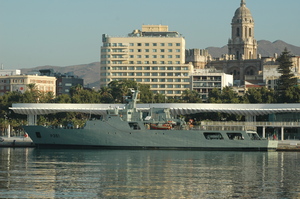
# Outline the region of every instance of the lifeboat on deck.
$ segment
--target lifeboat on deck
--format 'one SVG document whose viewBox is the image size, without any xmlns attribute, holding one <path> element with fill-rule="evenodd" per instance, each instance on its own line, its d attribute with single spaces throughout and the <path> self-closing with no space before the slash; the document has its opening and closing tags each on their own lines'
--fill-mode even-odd
<svg viewBox="0 0 300 199">
<path fill-rule="evenodd" d="M 165 124 L 152 124 L 150 125 L 150 129 L 155 130 L 169 130 L 173 127 L 168 123 L 163 123 Z"/>
</svg>

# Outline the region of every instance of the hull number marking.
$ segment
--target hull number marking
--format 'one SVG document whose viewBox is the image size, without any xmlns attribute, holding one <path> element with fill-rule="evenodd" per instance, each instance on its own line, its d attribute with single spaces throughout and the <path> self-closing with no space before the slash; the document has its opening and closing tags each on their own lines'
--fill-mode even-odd
<svg viewBox="0 0 300 199">
<path fill-rule="evenodd" d="M 55 138 L 59 138 L 61 136 L 58 134 L 50 134 L 50 137 Z"/>
</svg>

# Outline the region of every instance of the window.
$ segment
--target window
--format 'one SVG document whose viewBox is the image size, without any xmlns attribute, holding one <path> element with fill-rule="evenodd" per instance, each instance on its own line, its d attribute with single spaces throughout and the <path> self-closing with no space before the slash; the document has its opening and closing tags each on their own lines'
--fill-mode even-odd
<svg viewBox="0 0 300 199">
<path fill-rule="evenodd" d="M 165 46 L 165 44 L 164 43 L 160 43 L 160 46 Z"/>
<path fill-rule="evenodd" d="M 145 58 L 149 58 L 149 55 L 145 55 Z"/>
<path fill-rule="evenodd" d="M 137 64 L 142 64 L 142 62 L 141 61 L 137 61 Z"/>
<path fill-rule="evenodd" d="M 204 132 L 203 134 L 206 139 L 209 140 L 224 140 L 224 139 L 221 133 L 217 132 Z"/>
<path fill-rule="evenodd" d="M 140 130 L 140 127 L 138 123 L 136 122 L 129 122 L 129 125 L 131 129 L 136 130 Z"/>
<path fill-rule="evenodd" d="M 176 46 L 180 46 L 180 43 L 176 43 Z"/>
<path fill-rule="evenodd" d="M 159 67 L 159 70 L 165 70 L 165 67 Z"/>
<path fill-rule="evenodd" d="M 130 55 L 130 58 L 134 58 L 134 55 Z"/>
<path fill-rule="evenodd" d="M 157 61 L 152 61 L 152 64 L 157 64 Z"/>
<path fill-rule="evenodd" d="M 164 55 L 160 55 L 160 58 L 165 58 L 165 56 Z"/>
<path fill-rule="evenodd" d="M 153 46 L 157 46 L 157 43 L 153 43 Z"/>
<path fill-rule="evenodd" d="M 72 86 L 72 83 L 65 83 L 65 86 Z"/>
<path fill-rule="evenodd" d="M 176 58 L 180 58 L 180 55 L 176 55 Z"/>
<path fill-rule="evenodd" d="M 260 140 L 260 137 L 255 133 L 247 133 L 251 140 Z"/>
<path fill-rule="evenodd" d="M 137 58 L 142 58 L 142 56 L 141 55 L 137 55 Z"/>
<path fill-rule="evenodd" d="M 133 46 L 134 46 L 134 43 L 131 43 L 128 45 Z"/>
<path fill-rule="evenodd" d="M 149 46 L 149 43 L 145 43 L 145 46 Z"/>
<path fill-rule="evenodd" d="M 168 58 L 172 58 L 172 55 L 168 55 Z"/>
<path fill-rule="evenodd" d="M 172 64 L 172 61 L 168 61 L 168 64 Z"/>
<path fill-rule="evenodd" d="M 180 52 L 180 49 L 176 49 L 176 52 Z"/>
<path fill-rule="evenodd" d="M 152 55 L 152 58 L 157 58 L 157 55 Z"/>
<path fill-rule="evenodd" d="M 160 49 L 160 52 L 165 52 L 165 50 L 164 49 Z"/>
<path fill-rule="evenodd" d="M 129 52 L 134 52 L 134 49 L 129 49 Z"/>
<path fill-rule="evenodd" d="M 142 46 L 142 44 L 141 43 L 137 43 L 137 46 Z"/>
<path fill-rule="evenodd" d="M 142 70 L 142 67 L 138 66 L 140 67 L 136 67 L 136 70 Z"/>
<path fill-rule="evenodd" d="M 142 52 L 142 50 L 140 49 L 136 50 L 139 52 Z"/>
<path fill-rule="evenodd" d="M 145 52 L 150 52 L 149 49 L 145 49 Z"/>
<path fill-rule="evenodd" d="M 172 46 L 172 43 L 168 43 L 168 46 Z"/>
<path fill-rule="evenodd" d="M 129 64 L 134 64 L 134 61 L 129 61 Z"/>
<path fill-rule="evenodd" d="M 150 69 L 154 70 L 158 70 L 158 67 L 153 67 Z"/>
<path fill-rule="evenodd" d="M 173 88 L 173 85 L 172 84 L 168 84 L 167 87 L 168 88 Z"/>
<path fill-rule="evenodd" d="M 165 64 L 165 62 L 164 61 L 160 61 L 160 64 Z"/>
<path fill-rule="evenodd" d="M 37 138 L 41 138 L 41 133 L 40 132 L 36 132 L 36 136 Z M 69 91 L 68 90 L 68 92 L 69 92 Z"/>
<path fill-rule="evenodd" d="M 172 49 L 168 49 L 168 52 L 172 52 Z"/>
<path fill-rule="evenodd" d="M 231 140 L 244 140 L 244 138 L 241 133 L 227 133 L 228 138 Z"/>
<path fill-rule="evenodd" d="M 157 52 L 157 49 L 152 49 L 152 52 Z"/>
</svg>

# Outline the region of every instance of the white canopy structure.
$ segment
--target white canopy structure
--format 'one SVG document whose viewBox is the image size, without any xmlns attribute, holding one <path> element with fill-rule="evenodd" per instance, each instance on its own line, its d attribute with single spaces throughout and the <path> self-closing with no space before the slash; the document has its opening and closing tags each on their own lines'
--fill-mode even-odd
<svg viewBox="0 0 300 199">
<path fill-rule="evenodd" d="M 220 104 L 198 103 L 157 103 L 155 104 L 137 104 L 137 109 L 143 110 L 147 110 L 151 107 L 160 108 L 169 108 L 172 114 L 177 115 L 182 115 L 198 113 L 203 112 L 217 112 L 233 114 L 248 116 L 253 116 L 270 114 L 277 113 L 300 112 L 300 104 Z M 10 109 L 19 114 L 34 115 L 41 115 L 53 113 L 64 112 L 79 112 L 91 114 L 101 115 L 105 115 L 107 110 L 117 108 L 123 109 L 125 104 L 65 104 L 43 103 L 25 103 L 23 104 L 13 104 Z"/>
<path fill-rule="evenodd" d="M 224 113 L 241 115 L 245 116 L 246 122 L 256 122 L 256 116 L 260 115 L 264 115 L 278 113 L 285 113 L 300 112 L 300 104 L 219 104 L 197 103 L 158 103 L 156 104 L 137 104 L 136 107 L 142 111 L 145 111 L 152 107 L 155 108 L 169 108 L 173 115 L 184 115 L 205 112 L 217 112 Z M 106 115 L 108 110 L 114 109 L 116 108 L 123 109 L 125 105 L 123 104 L 65 104 L 43 103 L 35 103 L 29 104 L 23 103 L 25 104 L 14 104 L 9 108 L 16 113 L 23 114 L 27 115 L 28 125 L 35 125 L 37 122 L 37 115 L 41 115 L 53 113 L 64 112 L 80 112 L 89 114 L 102 115 Z M 284 140 L 284 127 L 288 127 L 292 126 L 298 128 L 300 125 L 299 121 L 297 124 L 293 122 L 290 124 L 281 124 L 281 140 Z M 268 125 L 264 124 L 263 127 L 263 137 L 265 137 L 265 130 Z M 270 126 L 279 126 L 274 124 L 273 124 Z"/>
</svg>

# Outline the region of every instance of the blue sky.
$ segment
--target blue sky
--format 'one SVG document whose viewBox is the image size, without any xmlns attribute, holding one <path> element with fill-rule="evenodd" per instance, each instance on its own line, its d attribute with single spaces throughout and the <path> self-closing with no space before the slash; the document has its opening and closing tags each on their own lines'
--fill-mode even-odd
<svg viewBox="0 0 300 199">
<path fill-rule="evenodd" d="M 186 48 L 198 48 L 203 49 L 210 46 L 219 47 L 226 45 L 231 33 L 230 23 L 235 11 L 240 6 L 240 0 L 130 0 L 0 0 L 0 64 L 3 64 L 5 69 L 20 69 L 46 65 L 65 66 L 89 63 L 99 61 L 100 57 L 101 35 L 106 34 L 113 36 L 124 36 L 136 29 L 141 29 L 142 24 L 159 24 L 168 25 L 170 31 L 178 31 L 186 38 Z M 255 39 L 260 40 L 274 41 L 279 39 L 300 47 L 300 0 L 246 0 L 247 6 L 251 11 L 255 21 Z"/>
</svg>

